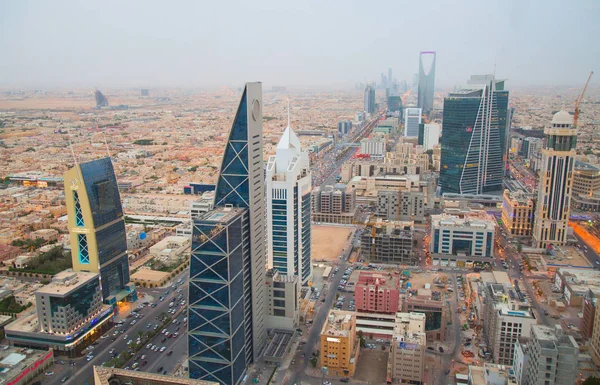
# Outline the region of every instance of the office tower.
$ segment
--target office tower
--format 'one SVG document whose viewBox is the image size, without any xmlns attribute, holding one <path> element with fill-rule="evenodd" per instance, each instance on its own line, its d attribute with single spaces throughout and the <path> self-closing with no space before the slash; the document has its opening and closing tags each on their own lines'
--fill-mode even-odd
<svg viewBox="0 0 600 385">
<path fill-rule="evenodd" d="M 533 235 L 534 245 L 539 248 L 546 248 L 550 246 L 560 246 L 566 243 L 573 182 L 573 170 L 575 161 L 577 134 L 576 129 L 573 125 L 573 116 L 565 111 L 559 111 L 554 116 L 549 127 L 545 127 L 546 144 L 542 151 L 542 162 L 538 190 L 538 194 L 534 227 Z"/>
<path fill-rule="evenodd" d="M 262 144 L 262 83 L 247 83 L 244 90 L 228 137 L 215 192 L 215 202 L 213 211 L 201 215 L 194 221 L 190 270 L 188 338 L 190 378 L 219 382 L 226 385 L 237 385 L 243 380 L 247 367 L 257 360 L 266 344 L 266 334 L 264 319 L 266 312 L 266 258 L 263 149 Z"/>
<path fill-rule="evenodd" d="M 523 141 L 520 153 L 522 157 L 527 158 L 525 159 L 530 159 L 536 155 L 541 149 L 543 145 L 543 140 L 540 138 L 530 137 L 526 137 Z"/>
<path fill-rule="evenodd" d="M 559 324 L 552 327 L 540 325 L 531 325 L 531 340 L 525 345 L 517 344 L 513 366 L 517 369 L 515 373 L 520 385 L 552 385 L 573 384 L 577 383 L 579 347 L 573 336 L 567 335 Z"/>
<path fill-rule="evenodd" d="M 369 138 L 365 138 L 361 139 L 360 144 L 360 153 L 368 155 L 374 159 L 383 159 L 386 153 L 387 141 L 386 136 L 379 134 L 378 135 L 374 135 Z"/>
<path fill-rule="evenodd" d="M 141 91 L 141 96 L 144 97 L 148 97 L 149 95 L 149 89 L 145 88 L 142 88 Z"/>
<path fill-rule="evenodd" d="M 405 117 L 404 126 L 404 136 L 409 137 L 418 137 L 419 124 L 421 124 L 422 114 L 422 108 L 406 108 L 404 112 L 404 119 Z"/>
<path fill-rule="evenodd" d="M 389 112 L 399 112 L 401 108 L 402 104 L 402 101 L 400 95 L 395 95 L 393 90 L 387 98 L 387 103 Z"/>
<path fill-rule="evenodd" d="M 422 109 L 425 115 L 429 116 L 433 108 L 435 72 L 436 56 L 436 51 L 424 51 L 420 53 L 419 64 L 418 87 L 418 107 Z M 423 60 L 424 56 L 432 57 L 431 65 L 428 70 L 425 68 Z"/>
<path fill-rule="evenodd" d="M 338 134 L 341 136 L 348 134 L 352 129 L 352 121 L 348 120 L 343 120 L 345 121 L 339 121 L 338 124 Z"/>
<path fill-rule="evenodd" d="M 427 344 L 427 340 L 425 331 L 426 319 L 426 314 L 414 312 L 412 313 L 397 313 L 393 334 L 388 362 L 388 378 L 391 378 L 392 383 L 406 384 L 423 384 L 424 380 L 425 364 L 425 353 Z"/>
<path fill-rule="evenodd" d="M 443 123 L 441 143 L 441 157 L 440 184 L 442 193 L 483 194 L 501 191 L 505 165 L 505 141 L 507 122 L 508 91 L 504 91 L 504 81 L 495 79 L 491 74 L 484 76 L 472 76 L 466 89 L 449 94 L 444 100 Z"/>
<path fill-rule="evenodd" d="M 299 310 L 300 282 L 298 275 L 282 275 L 276 270 L 269 269 L 266 274 L 267 305 L 268 313 L 266 319 L 266 327 L 269 329 L 283 329 L 293 331 L 299 326 Z"/>
<path fill-rule="evenodd" d="M 75 271 L 100 273 L 102 295 L 105 303 L 112 304 L 126 299 L 136 301 L 135 285 L 130 282 L 129 266 L 127 251 L 127 238 L 121 201 L 114 170 L 111 159 L 107 157 L 83 163 L 77 164 L 64 174 L 65 192 L 73 265 Z"/>
<path fill-rule="evenodd" d="M 392 73 L 392 68 L 388 68 L 388 75 L 387 79 L 388 81 L 388 85 L 387 83 L 388 88 L 390 88 L 393 82 Z"/>
<path fill-rule="evenodd" d="M 96 108 L 107 107 L 108 105 L 108 101 L 106 97 L 104 96 L 100 90 L 96 90 L 95 93 Z"/>
<path fill-rule="evenodd" d="M 268 259 L 267 264 L 270 269 L 274 269 L 282 275 L 292 276 L 296 275 L 300 277 L 300 284 L 307 286 L 312 276 L 311 251 L 311 196 L 312 188 L 309 155 L 307 151 L 302 151 L 300 141 L 289 125 L 285 130 L 276 148 L 276 154 L 269 157 L 266 169 L 267 219 L 267 226 L 268 242 L 267 251 Z"/>
<path fill-rule="evenodd" d="M 375 87 L 370 84 L 366 86 L 364 94 L 364 109 L 365 113 L 370 114 L 374 113 L 375 111 Z"/>
</svg>

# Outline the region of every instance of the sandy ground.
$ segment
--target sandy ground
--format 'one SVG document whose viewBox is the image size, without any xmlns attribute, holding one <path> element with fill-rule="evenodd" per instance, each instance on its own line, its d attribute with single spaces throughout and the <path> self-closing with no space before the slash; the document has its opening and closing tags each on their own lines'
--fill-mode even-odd
<svg viewBox="0 0 600 385">
<path fill-rule="evenodd" d="M 389 352 L 383 351 L 379 348 L 375 350 L 367 349 L 362 348 L 360 352 L 357 365 L 355 372 L 354 379 L 374 384 L 384 384 L 387 376 L 387 365 Z"/>
<path fill-rule="evenodd" d="M 312 259 L 314 262 L 319 261 L 335 261 L 341 253 L 343 247 L 353 229 L 345 227 L 323 226 L 312 226 Z"/>
</svg>

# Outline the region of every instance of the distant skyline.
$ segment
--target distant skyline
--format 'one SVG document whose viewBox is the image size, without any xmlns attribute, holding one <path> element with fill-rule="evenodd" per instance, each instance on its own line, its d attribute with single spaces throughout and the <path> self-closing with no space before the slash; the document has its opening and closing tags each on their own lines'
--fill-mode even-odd
<svg viewBox="0 0 600 385">
<path fill-rule="evenodd" d="M 600 62 L 600 45 L 596 41 L 600 33 L 600 2 L 596 0 L 561 1 L 557 0 L 521 0 L 495 1 L 463 0 L 459 2 L 433 1 L 428 2 L 384 1 L 370 2 L 309 0 L 291 3 L 272 0 L 249 2 L 238 1 L 216 2 L 179 1 L 175 2 L 106 0 L 101 2 L 59 1 L 54 2 L 24 1 L 0 2 L 0 87 L 83 87 L 116 88 L 139 87 L 199 87 L 240 86 L 247 81 L 262 81 L 267 91 L 271 86 L 352 88 L 358 82 L 379 81 L 381 73 L 392 67 L 395 78 L 411 83 L 418 71 L 419 51 L 437 51 L 436 88 L 448 88 L 462 85 L 471 74 L 493 73 L 495 64 L 497 76 L 509 79 L 509 87 L 536 85 L 581 85 Z M 597 76 L 592 82 L 598 84 Z"/>
</svg>

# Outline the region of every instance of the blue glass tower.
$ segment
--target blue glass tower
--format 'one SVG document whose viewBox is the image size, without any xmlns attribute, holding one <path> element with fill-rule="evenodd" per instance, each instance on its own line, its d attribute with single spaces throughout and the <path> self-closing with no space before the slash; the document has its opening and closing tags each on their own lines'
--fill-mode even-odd
<svg viewBox="0 0 600 385">
<path fill-rule="evenodd" d="M 266 297 L 265 290 L 266 270 L 264 184 L 264 174 L 262 144 L 262 87 L 260 83 L 247 83 L 242 96 L 227 142 L 215 193 L 215 209 L 195 220 L 193 228 L 190 274 L 188 338 L 190 378 L 217 381 L 226 385 L 237 385 L 242 381 L 247 367 L 259 357 L 266 344 L 266 333 L 264 323 L 266 311 Z"/>
</svg>

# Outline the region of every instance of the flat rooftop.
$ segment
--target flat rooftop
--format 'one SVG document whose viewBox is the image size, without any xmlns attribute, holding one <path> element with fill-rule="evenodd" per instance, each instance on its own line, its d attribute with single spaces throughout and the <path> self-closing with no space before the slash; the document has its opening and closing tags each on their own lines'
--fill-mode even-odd
<svg viewBox="0 0 600 385">
<path fill-rule="evenodd" d="M 169 273 L 165 272 L 148 269 L 140 269 L 131 276 L 131 280 L 141 280 L 151 282 L 161 282 L 165 277 L 169 275 Z"/>
<path fill-rule="evenodd" d="M 558 268 L 556 272 L 561 274 L 564 282 L 568 285 L 572 292 L 587 292 L 587 290 L 591 290 L 595 293 L 600 294 L 600 271 L 594 270 L 566 268 Z"/>
<path fill-rule="evenodd" d="M 484 212 L 467 212 L 459 214 L 461 216 L 448 214 L 434 215 L 431 216 L 431 222 L 433 226 L 440 227 L 464 227 L 476 229 L 481 229 L 494 230 L 496 226 L 496 220 L 490 215 Z"/>
<path fill-rule="evenodd" d="M 276 329 L 272 331 L 273 336 L 268 345 L 264 355 L 266 359 L 282 359 L 285 355 L 293 339 L 295 332 L 291 330 L 286 330 Z"/>
<path fill-rule="evenodd" d="M 590 268 L 592 267 L 581 251 L 574 247 L 568 246 L 558 246 L 553 249 L 552 253 L 555 255 L 542 255 L 543 262 L 549 267 L 569 267 Z"/>
<path fill-rule="evenodd" d="M 114 383 L 138 385 L 220 385 L 216 382 L 192 379 L 152 373 L 99 366 L 94 366 L 94 385 L 111 385 Z"/>
<path fill-rule="evenodd" d="M 46 350 L 42 350 L 4 346 L 0 346 L 0 384 L 12 383 L 16 376 L 20 375 L 23 371 L 32 366 L 39 361 L 44 361 L 49 359 L 53 356 L 51 351 Z"/>
<path fill-rule="evenodd" d="M 353 312 L 336 310 L 330 310 L 327 318 L 322 330 L 321 335 L 331 336 L 332 337 L 347 337 L 356 330 L 352 330 L 353 323 L 355 325 L 355 313 Z"/>
<path fill-rule="evenodd" d="M 358 281 L 356 282 L 356 286 L 371 286 L 376 285 L 380 288 L 387 289 L 399 289 L 399 284 L 400 278 L 399 276 L 387 273 L 383 273 L 372 271 L 359 271 L 358 277 Z"/>
<path fill-rule="evenodd" d="M 213 222 L 226 223 L 247 209 L 243 208 L 229 207 L 218 207 L 210 211 L 199 215 L 196 221 L 207 222 Z"/>
<path fill-rule="evenodd" d="M 51 283 L 37 290 L 36 293 L 46 294 L 54 296 L 60 295 L 62 296 L 66 295 L 80 287 L 85 285 L 95 279 L 99 279 L 99 274 L 88 272 L 75 272 L 70 269 L 58 273 L 53 278 Z"/>
</svg>

